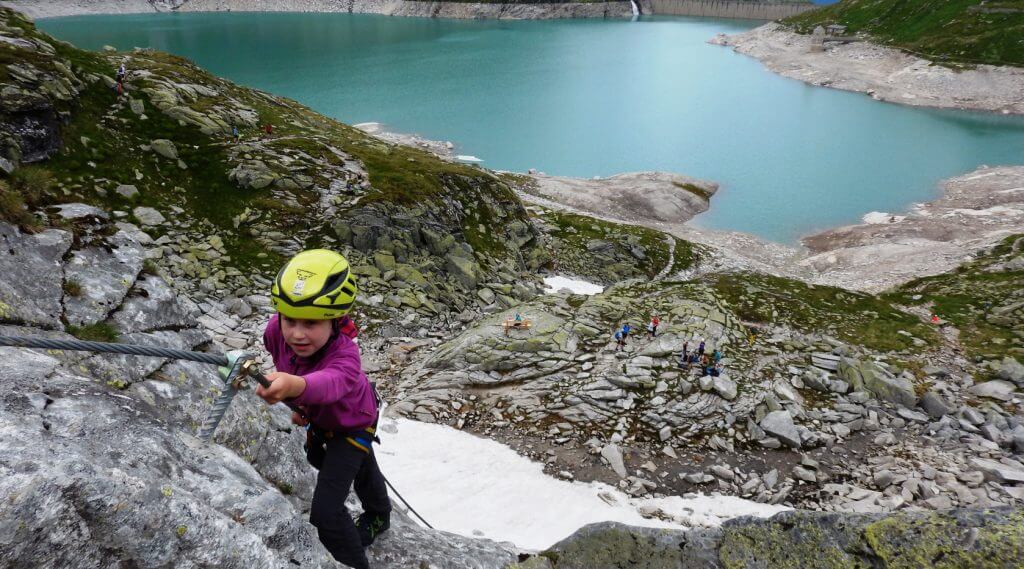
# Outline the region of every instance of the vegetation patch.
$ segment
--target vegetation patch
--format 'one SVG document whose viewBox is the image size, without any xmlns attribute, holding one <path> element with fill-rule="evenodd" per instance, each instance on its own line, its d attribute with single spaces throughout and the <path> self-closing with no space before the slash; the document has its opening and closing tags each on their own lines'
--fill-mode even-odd
<svg viewBox="0 0 1024 569">
<path fill-rule="evenodd" d="M 979 359 L 1001 359 L 1008 355 L 1024 360 L 1024 260 L 1024 233 L 1008 237 L 992 249 L 981 253 L 973 260 L 962 265 L 952 272 L 913 280 L 885 296 L 888 301 L 906 305 L 927 306 L 930 311 L 959 329 L 959 341 L 969 355 Z"/>
<path fill-rule="evenodd" d="M 103 342 L 117 342 L 119 338 L 119 332 L 113 325 L 103 322 L 93 324 L 84 326 L 66 326 L 67 332 L 81 340 Z"/>
<path fill-rule="evenodd" d="M 915 316 L 899 309 L 893 302 L 874 296 L 834 287 L 810 285 L 796 280 L 755 273 L 711 275 L 704 279 L 742 320 L 759 324 L 784 324 L 806 333 L 822 332 L 846 342 L 881 351 L 906 351 L 916 353 L 938 341 L 936 331 Z"/>
<path fill-rule="evenodd" d="M 801 33 L 809 33 L 818 25 L 840 24 L 847 26 L 848 33 L 865 33 L 878 42 L 909 51 L 935 61 L 956 63 L 1024 66 L 1024 5 L 1018 0 L 843 0 L 845 1 L 788 18 L 785 22 Z"/>
<path fill-rule="evenodd" d="M 677 187 L 691 193 L 704 200 L 710 200 L 713 194 L 709 191 L 701 187 L 691 183 L 682 183 L 673 181 L 672 184 Z"/>
</svg>

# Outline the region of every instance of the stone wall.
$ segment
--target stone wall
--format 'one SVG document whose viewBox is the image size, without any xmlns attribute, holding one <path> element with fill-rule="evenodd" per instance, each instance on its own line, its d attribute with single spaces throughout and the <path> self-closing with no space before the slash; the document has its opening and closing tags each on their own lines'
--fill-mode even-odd
<svg viewBox="0 0 1024 569">
<path fill-rule="evenodd" d="M 650 0 L 650 5 L 654 14 L 749 19 L 774 20 L 789 17 L 813 9 L 814 5 L 808 2 L 769 2 L 734 0 Z"/>
<path fill-rule="evenodd" d="M 296 11 L 364 13 L 403 16 L 475 19 L 479 18 L 496 19 L 531 19 L 628 17 L 632 15 L 629 1 L 584 3 L 573 2 L 520 4 L 506 3 L 439 2 L 412 0 L 241 0 L 188 0 L 180 7 L 179 11 Z"/>
</svg>

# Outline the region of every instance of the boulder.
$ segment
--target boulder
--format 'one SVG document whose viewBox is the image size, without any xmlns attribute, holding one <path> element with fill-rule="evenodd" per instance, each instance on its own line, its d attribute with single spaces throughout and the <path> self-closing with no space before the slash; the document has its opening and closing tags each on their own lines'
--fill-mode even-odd
<svg viewBox="0 0 1024 569">
<path fill-rule="evenodd" d="M 934 391 L 928 391 L 922 396 L 920 405 L 930 417 L 937 420 L 950 413 L 954 410 L 944 399 L 941 395 Z"/>
<path fill-rule="evenodd" d="M 133 214 L 142 226 L 151 226 L 163 224 L 166 220 L 162 214 L 155 209 L 150 207 L 141 206 L 133 209 Z"/>
<path fill-rule="evenodd" d="M 1012 382 L 1019 386 L 1024 386 L 1024 364 L 1021 364 L 1016 358 L 1007 355 L 1004 359 L 993 366 L 996 377 L 1000 379 Z"/>
<path fill-rule="evenodd" d="M 172 160 L 178 160 L 179 156 L 175 145 L 172 141 L 165 139 L 157 139 L 150 142 L 150 147 L 152 151 L 159 155 Z"/>
<path fill-rule="evenodd" d="M 1002 483 L 1012 483 L 1010 484 L 1024 483 L 1024 467 L 1016 466 L 1011 466 L 994 460 L 978 457 L 972 457 L 969 461 L 970 465 L 975 469 L 983 473 L 986 479 Z"/>
<path fill-rule="evenodd" d="M 628 474 L 625 467 L 622 454 L 618 446 L 614 444 L 608 444 L 601 449 L 601 456 L 606 459 L 613 471 L 621 478 L 625 479 Z"/>
<path fill-rule="evenodd" d="M 713 388 L 716 393 L 723 398 L 730 401 L 735 400 L 738 394 L 737 384 L 725 375 L 721 375 L 713 378 Z"/>
<path fill-rule="evenodd" d="M 783 443 L 792 448 L 799 448 L 801 444 L 800 434 L 793 420 L 791 414 L 787 411 L 782 410 L 769 412 L 759 423 L 760 428 L 782 441 Z"/>
<path fill-rule="evenodd" d="M 855 391 L 865 390 L 873 394 L 880 399 L 907 407 L 914 407 L 917 402 L 917 396 L 912 383 L 904 377 L 896 377 L 889 373 L 873 362 L 842 358 L 837 367 L 837 375 L 850 384 Z"/>
<path fill-rule="evenodd" d="M 446 260 L 446 271 L 462 285 L 466 288 L 471 289 L 476 287 L 480 277 L 479 271 L 479 267 L 474 260 L 460 256 L 449 255 Z"/>
<path fill-rule="evenodd" d="M 1016 385 L 1002 380 L 991 380 L 973 385 L 967 391 L 975 396 L 1007 401 L 1012 399 L 1016 391 Z"/>
<path fill-rule="evenodd" d="M 120 185 L 115 189 L 115 193 L 127 199 L 132 199 L 139 195 L 139 191 L 136 186 L 132 185 Z"/>
<path fill-rule="evenodd" d="M 228 178 L 243 188 L 258 190 L 270 186 L 278 177 L 265 163 L 259 160 L 248 160 L 239 164 L 228 173 Z"/>
</svg>

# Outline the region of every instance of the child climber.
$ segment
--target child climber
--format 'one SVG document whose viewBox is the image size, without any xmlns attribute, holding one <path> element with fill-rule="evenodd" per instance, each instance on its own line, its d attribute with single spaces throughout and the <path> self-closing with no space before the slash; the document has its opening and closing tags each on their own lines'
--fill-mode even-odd
<svg viewBox="0 0 1024 569">
<path fill-rule="evenodd" d="M 322 249 L 300 252 L 281 269 L 271 287 L 271 301 L 278 313 L 270 319 L 264 334 L 264 343 L 274 360 L 276 371 L 267 375 L 271 387 L 258 387 L 256 393 L 271 405 L 286 399 L 302 407 L 310 423 L 307 427 L 307 459 L 319 472 L 311 506 L 310 521 L 317 529 L 320 541 L 337 560 L 356 569 L 370 568 L 364 549 L 389 527 L 391 507 L 383 477 L 378 467 L 372 447 L 378 415 L 378 405 L 374 389 L 361 369 L 360 349 L 353 341 L 358 331 L 347 315 L 355 300 L 357 288 L 347 260 L 340 254 Z M 353 486 L 365 512 L 354 523 L 344 503 Z M 292 418 L 296 424 L 307 425 L 297 413 Z"/>
</svg>

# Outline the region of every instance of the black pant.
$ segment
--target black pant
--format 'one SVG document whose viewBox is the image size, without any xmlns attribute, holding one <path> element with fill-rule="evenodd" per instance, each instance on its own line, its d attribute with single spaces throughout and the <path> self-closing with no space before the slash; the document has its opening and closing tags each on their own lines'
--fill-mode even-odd
<svg viewBox="0 0 1024 569">
<path fill-rule="evenodd" d="M 311 506 L 310 521 L 317 529 L 320 540 L 337 561 L 357 569 L 369 569 L 369 564 L 356 527 L 345 505 L 345 501 L 353 484 L 357 496 L 367 514 L 390 515 L 391 507 L 384 479 L 377 464 L 372 448 L 367 452 L 358 449 L 340 436 L 326 441 L 326 452 L 321 465 Z"/>
</svg>

